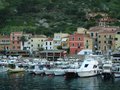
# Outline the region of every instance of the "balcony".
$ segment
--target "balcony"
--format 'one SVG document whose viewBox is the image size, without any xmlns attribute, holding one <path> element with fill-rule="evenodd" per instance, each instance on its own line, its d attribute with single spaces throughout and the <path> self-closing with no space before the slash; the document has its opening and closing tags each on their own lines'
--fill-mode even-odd
<svg viewBox="0 0 120 90">
<path fill-rule="evenodd" d="M 9 45 L 11 43 L 9 42 L 0 42 L 0 45 Z"/>
</svg>

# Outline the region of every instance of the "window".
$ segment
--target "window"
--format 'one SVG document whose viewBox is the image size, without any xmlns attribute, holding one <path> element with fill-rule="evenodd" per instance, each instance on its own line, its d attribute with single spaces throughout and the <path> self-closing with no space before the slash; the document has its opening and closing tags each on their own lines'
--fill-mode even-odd
<svg viewBox="0 0 120 90">
<path fill-rule="evenodd" d="M 77 39 L 80 40 L 80 37 Z"/>
<path fill-rule="evenodd" d="M 97 68 L 97 65 L 94 65 L 93 68 Z"/>
<path fill-rule="evenodd" d="M 14 40 L 13 43 L 14 45 Z"/>
<path fill-rule="evenodd" d="M 119 38 L 115 38 L 116 42 L 118 39 Z"/>
<path fill-rule="evenodd" d="M 106 38 L 106 35 L 103 36 Z"/>
<path fill-rule="evenodd" d="M 85 66 L 85 68 L 88 67 L 88 64 L 85 64 L 84 68 Z"/>
<path fill-rule="evenodd" d="M 15 49 L 15 46 L 13 46 L 13 49 Z"/>
<path fill-rule="evenodd" d="M 46 44 L 47 46 L 47 41 Z"/>
<path fill-rule="evenodd" d="M 101 37 L 99 34 L 99 39 Z"/>
<path fill-rule="evenodd" d="M 19 44 L 19 41 L 16 42 Z"/>
<path fill-rule="evenodd" d="M 98 42 L 101 43 L 101 41 Z"/>
<path fill-rule="evenodd" d="M 98 33 L 96 33 L 96 38 L 98 35 Z"/>
<path fill-rule="evenodd" d="M 88 49 L 88 45 L 87 44 L 86 49 Z"/>
<path fill-rule="evenodd" d="M 78 48 L 80 48 L 80 43 L 78 43 Z"/>
<path fill-rule="evenodd" d="M 94 35 L 92 32 L 91 34 L 92 38 Z"/>
<path fill-rule="evenodd" d="M 43 40 L 40 41 L 43 42 Z"/>
<path fill-rule="evenodd" d="M 104 50 L 106 50 L 106 46 L 104 46 Z"/>
<path fill-rule="evenodd" d="M 39 43 L 38 46 L 39 47 L 40 47 Z"/>
<path fill-rule="evenodd" d="M 74 37 L 72 37 L 72 40 L 74 40 Z"/>
<path fill-rule="evenodd" d="M 100 47 L 99 48 L 100 50 Z"/>
<path fill-rule="evenodd" d="M 33 42 L 32 38 L 31 41 L 32 42 Z"/>
<path fill-rule="evenodd" d="M 20 49 L 20 46 L 16 47 L 19 49 Z"/>
<path fill-rule="evenodd" d="M 88 42 L 88 40 L 85 41 Z"/>
<path fill-rule="evenodd" d="M 117 32 L 117 34 L 120 34 L 120 32 Z"/>
<path fill-rule="evenodd" d="M 15 39 L 14 35 L 13 38 L 12 36 L 13 40 Z"/>
<path fill-rule="evenodd" d="M 52 42 L 50 42 L 50 45 L 52 45 Z"/>
<path fill-rule="evenodd" d="M 33 47 L 33 45 L 30 46 Z"/>
<path fill-rule="evenodd" d="M 112 37 L 113 36 L 109 35 L 109 38 L 112 39 Z"/>
<path fill-rule="evenodd" d="M 74 43 L 71 45 L 74 46 Z"/>
<path fill-rule="evenodd" d="M 106 41 L 103 42 L 106 43 Z"/>
<path fill-rule="evenodd" d="M 16 38 L 19 39 L 19 37 Z"/>
</svg>

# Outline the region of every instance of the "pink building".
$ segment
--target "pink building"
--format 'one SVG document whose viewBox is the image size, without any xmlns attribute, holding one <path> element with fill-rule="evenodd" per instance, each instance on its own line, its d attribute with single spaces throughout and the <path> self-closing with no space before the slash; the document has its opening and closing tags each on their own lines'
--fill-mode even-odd
<svg viewBox="0 0 120 90">
<path fill-rule="evenodd" d="M 10 49 L 13 50 L 20 50 L 21 48 L 21 41 L 20 40 L 23 33 L 21 32 L 11 32 L 10 37 Z"/>
<path fill-rule="evenodd" d="M 70 50 L 70 54 L 76 54 L 84 48 L 84 34 L 76 33 L 75 33 L 69 36 L 69 44 Z"/>
</svg>

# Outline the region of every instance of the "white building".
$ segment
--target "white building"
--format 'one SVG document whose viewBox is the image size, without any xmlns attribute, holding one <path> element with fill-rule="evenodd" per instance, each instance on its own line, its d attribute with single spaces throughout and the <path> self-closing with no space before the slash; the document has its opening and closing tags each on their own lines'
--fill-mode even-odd
<svg viewBox="0 0 120 90">
<path fill-rule="evenodd" d="M 54 49 L 54 45 L 53 40 L 52 38 L 47 38 L 49 39 L 45 40 L 43 46 L 44 50 L 53 50 Z"/>
<path fill-rule="evenodd" d="M 21 44 L 21 50 L 29 50 L 28 43 L 29 40 L 32 36 L 32 34 L 25 34 L 21 35 L 24 36 L 24 40 Z"/>
</svg>

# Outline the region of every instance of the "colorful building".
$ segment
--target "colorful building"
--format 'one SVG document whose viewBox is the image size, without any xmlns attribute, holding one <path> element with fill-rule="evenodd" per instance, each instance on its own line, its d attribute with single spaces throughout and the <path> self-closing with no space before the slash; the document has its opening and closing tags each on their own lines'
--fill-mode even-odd
<svg viewBox="0 0 120 90">
<path fill-rule="evenodd" d="M 12 32 L 10 35 L 10 49 L 13 50 L 21 50 L 21 38 L 23 33 L 21 32 Z"/>
<path fill-rule="evenodd" d="M 54 42 L 54 49 L 57 49 L 58 46 L 61 46 L 63 36 L 64 37 L 66 37 L 70 35 L 66 33 L 55 33 L 54 36 L 53 40 Z"/>
<path fill-rule="evenodd" d="M 115 39 L 115 50 L 113 51 L 117 51 L 120 50 L 120 30 L 118 31 L 116 31 L 115 37 L 114 41 Z"/>
<path fill-rule="evenodd" d="M 29 46 L 28 43 L 29 45 L 28 41 L 31 39 L 32 35 L 33 34 L 23 34 L 21 38 L 21 50 L 29 50 Z"/>
<path fill-rule="evenodd" d="M 84 49 L 87 49 L 92 50 L 93 48 L 93 41 L 89 34 L 85 34 L 87 35 L 84 35 Z"/>
<path fill-rule="evenodd" d="M 76 54 L 83 49 L 84 49 L 84 34 L 76 33 L 75 33 L 69 36 L 69 44 L 70 50 L 70 54 Z"/>
<path fill-rule="evenodd" d="M 62 49 L 67 50 L 69 47 L 69 37 L 63 37 L 61 43 Z"/>
<path fill-rule="evenodd" d="M 10 37 L 8 36 L 0 36 L 0 51 L 7 50 L 11 49 L 10 48 Z"/>
<path fill-rule="evenodd" d="M 100 52 L 105 53 L 113 51 L 115 48 L 115 42 L 114 38 L 116 34 L 116 31 L 119 30 L 120 30 L 120 28 L 119 27 L 111 26 L 98 26 L 90 28 L 90 30 L 89 31 L 91 36 L 93 40 L 93 50 L 98 51 L 102 51 Z"/>
<path fill-rule="evenodd" d="M 43 46 L 44 50 L 53 50 L 54 48 L 53 39 L 51 38 L 49 38 L 45 40 Z"/>
<path fill-rule="evenodd" d="M 35 35 L 31 37 L 26 43 L 24 47 L 27 47 L 27 50 L 29 50 L 31 54 L 32 54 L 38 51 L 43 48 L 44 41 L 48 38 L 44 35 Z"/>
</svg>

